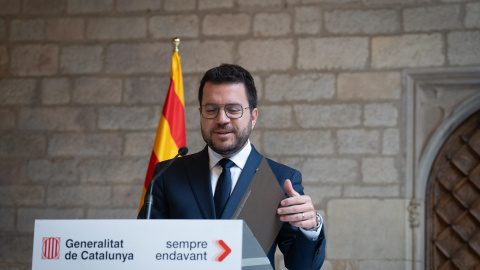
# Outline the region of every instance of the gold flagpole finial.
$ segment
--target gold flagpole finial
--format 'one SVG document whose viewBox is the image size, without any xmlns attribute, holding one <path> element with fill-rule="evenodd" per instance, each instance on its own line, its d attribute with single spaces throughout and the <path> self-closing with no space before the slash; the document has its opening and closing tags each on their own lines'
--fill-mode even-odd
<svg viewBox="0 0 480 270">
<path fill-rule="evenodd" d="M 175 37 L 172 41 L 173 46 L 174 44 L 174 50 L 175 52 L 179 52 L 180 39 L 177 37 Z"/>
</svg>

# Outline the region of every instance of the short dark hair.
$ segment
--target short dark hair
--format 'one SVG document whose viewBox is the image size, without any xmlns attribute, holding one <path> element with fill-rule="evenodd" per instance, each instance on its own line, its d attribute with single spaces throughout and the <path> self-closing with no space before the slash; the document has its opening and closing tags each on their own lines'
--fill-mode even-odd
<svg viewBox="0 0 480 270">
<path fill-rule="evenodd" d="M 242 83 L 244 84 L 247 97 L 249 105 L 251 111 L 255 108 L 257 108 L 257 92 L 253 78 L 249 72 L 243 68 L 237 65 L 231 64 L 222 64 L 219 66 L 211 69 L 206 72 L 201 80 L 198 95 L 198 99 L 201 107 L 202 105 L 203 89 L 206 82 L 210 82 L 214 84 L 233 83 Z"/>
</svg>

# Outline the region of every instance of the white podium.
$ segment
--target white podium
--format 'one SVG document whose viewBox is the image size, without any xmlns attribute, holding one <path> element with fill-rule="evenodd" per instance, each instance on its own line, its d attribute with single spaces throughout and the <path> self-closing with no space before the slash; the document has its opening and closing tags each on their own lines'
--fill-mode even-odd
<svg viewBox="0 0 480 270">
<path fill-rule="evenodd" d="M 32 270 L 49 269 L 47 270 L 82 269 L 94 270 L 99 269 L 161 269 L 213 269 L 272 270 L 270 262 L 245 222 L 241 220 L 36 220 L 35 223 Z"/>
</svg>

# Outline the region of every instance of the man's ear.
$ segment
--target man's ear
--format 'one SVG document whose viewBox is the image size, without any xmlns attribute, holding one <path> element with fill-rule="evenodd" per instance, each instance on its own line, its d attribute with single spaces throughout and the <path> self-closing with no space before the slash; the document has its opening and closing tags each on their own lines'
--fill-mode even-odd
<svg viewBox="0 0 480 270">
<path fill-rule="evenodd" d="M 252 129 L 253 129 L 256 123 L 258 116 L 258 109 L 256 108 L 254 108 L 251 113 L 252 125 Z"/>
</svg>

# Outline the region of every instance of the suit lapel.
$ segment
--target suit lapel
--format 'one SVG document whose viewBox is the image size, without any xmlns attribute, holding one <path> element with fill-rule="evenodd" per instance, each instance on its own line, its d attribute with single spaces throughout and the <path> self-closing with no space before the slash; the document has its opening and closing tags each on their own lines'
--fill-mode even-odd
<svg viewBox="0 0 480 270">
<path fill-rule="evenodd" d="M 253 177 L 263 158 L 263 156 L 259 154 L 253 146 L 244 168 L 226 205 L 223 213 L 221 219 L 230 219 L 233 215 L 244 194 L 248 187 Z"/>
<path fill-rule="evenodd" d="M 201 152 L 197 153 L 195 157 L 192 158 L 192 162 L 188 166 L 187 172 L 192 190 L 195 196 L 196 200 L 204 219 L 215 219 L 214 203 L 211 185 L 209 165 L 208 151 L 205 147 Z"/>
</svg>

